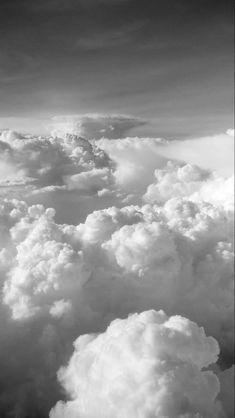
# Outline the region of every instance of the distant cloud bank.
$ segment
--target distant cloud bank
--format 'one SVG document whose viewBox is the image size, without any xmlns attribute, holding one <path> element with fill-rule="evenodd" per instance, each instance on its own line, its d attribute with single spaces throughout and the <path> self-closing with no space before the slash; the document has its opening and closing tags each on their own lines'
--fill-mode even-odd
<svg viewBox="0 0 235 418">
<path fill-rule="evenodd" d="M 48 126 L 52 132 L 53 136 L 63 137 L 65 134 L 69 133 L 78 135 L 88 139 L 95 139 L 106 138 L 117 139 L 125 137 L 131 129 L 145 124 L 146 122 L 140 119 L 123 115 L 88 114 L 83 115 L 79 115 L 57 116 L 52 119 L 52 123 Z"/>
</svg>

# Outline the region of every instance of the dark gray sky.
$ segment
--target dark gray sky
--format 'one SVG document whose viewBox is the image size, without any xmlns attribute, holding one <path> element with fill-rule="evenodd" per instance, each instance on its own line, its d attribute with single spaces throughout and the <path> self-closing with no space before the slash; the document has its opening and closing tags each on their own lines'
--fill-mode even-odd
<svg viewBox="0 0 235 418">
<path fill-rule="evenodd" d="M 227 0 L 34 0 L 2 0 L 0 15 L 0 120 L 2 126 L 7 118 L 32 118 L 33 123 L 37 124 L 36 118 L 45 119 L 58 114 L 69 114 L 91 112 L 103 112 L 128 114 L 152 120 L 150 124 L 139 129 L 144 134 L 154 134 L 169 137 L 183 137 L 220 132 L 232 126 L 233 118 L 233 0 Z"/>
</svg>

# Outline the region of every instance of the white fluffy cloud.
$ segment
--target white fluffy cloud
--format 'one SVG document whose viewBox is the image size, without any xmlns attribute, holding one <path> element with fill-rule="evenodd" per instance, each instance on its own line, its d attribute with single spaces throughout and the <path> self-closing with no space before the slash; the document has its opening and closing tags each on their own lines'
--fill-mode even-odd
<svg viewBox="0 0 235 418">
<path fill-rule="evenodd" d="M 23 417 L 36 415 L 44 418 L 60 398 L 56 372 L 71 356 L 72 342 L 78 337 L 69 365 L 58 374 L 71 399 L 66 403 L 57 405 L 51 414 L 55 416 L 96 417 L 92 409 L 82 410 L 83 404 L 93 408 L 92 395 L 102 409 L 103 394 L 107 389 L 110 408 L 104 417 L 119 416 L 115 405 L 121 397 L 124 416 L 154 416 L 157 407 L 158 416 L 175 417 L 173 410 L 181 417 L 233 417 L 231 389 L 233 352 L 233 314 L 234 310 L 233 287 L 234 260 L 233 243 L 233 178 L 194 164 L 169 158 L 163 151 L 172 148 L 166 141 L 152 138 L 126 138 L 119 140 L 102 139 L 93 141 L 75 136 L 63 121 L 55 121 L 64 126 L 59 138 L 55 136 L 41 137 L 22 135 L 7 131 L 1 134 L 0 151 L 1 198 L 0 211 L 0 272 L 1 292 L 0 315 L 0 365 L 2 372 L 0 378 L 0 415 L 5 418 L 10 415 Z M 82 120 L 82 128 L 89 136 L 115 122 L 112 118 Z M 218 353 L 217 344 L 200 331 L 202 325 L 207 333 L 217 339 L 221 350 L 218 363 L 213 369 L 221 383 L 221 390 L 215 375 L 203 369 L 216 361 Z M 127 121 L 119 121 L 112 131 L 125 133 Z M 163 310 L 175 319 L 169 318 L 163 313 L 140 313 L 149 310 Z M 138 313 L 126 320 L 115 321 L 115 317 L 124 318 L 134 312 Z M 99 393 L 95 387 L 96 378 L 103 384 Z M 111 370 L 117 373 L 117 386 L 112 378 Z M 115 337 L 116 329 L 119 334 L 120 344 Z M 101 335 L 79 336 L 96 332 Z M 219 401 L 223 404 L 224 413 L 220 410 Z M 103 343 L 104 357 L 99 351 Z M 86 384 L 90 386 L 90 392 L 84 389 Z M 91 365 L 92 375 L 86 372 Z M 110 327 L 102 333 L 111 321 Z"/>
<path fill-rule="evenodd" d="M 61 138 L 59 137 L 37 137 L 23 136 L 11 131 L 3 131 L 0 138 L 1 150 L 0 156 L 1 166 L 1 182 L 6 185 L 9 184 L 17 184 L 20 180 L 24 183 L 30 183 L 34 188 L 52 186 L 52 190 L 58 188 L 73 188 L 79 187 L 79 183 L 83 184 L 83 189 L 91 191 L 90 178 L 97 182 L 95 189 L 109 188 L 113 170 L 115 166 L 105 152 L 93 145 L 87 140 L 78 136 L 67 134 Z"/>
<path fill-rule="evenodd" d="M 233 210 L 234 202 L 233 187 L 234 189 L 234 176 L 225 179 L 199 167 L 194 165 L 169 161 L 163 169 L 156 169 L 154 173 L 155 177 L 155 182 L 147 187 L 147 190 L 144 196 L 145 201 L 153 203 L 162 204 L 174 197 L 178 197 L 187 198 L 193 201 L 204 201 L 223 206 L 228 210 Z"/>
<path fill-rule="evenodd" d="M 203 329 L 183 317 L 175 316 L 168 318 L 163 311 L 147 311 L 138 315 L 134 314 L 123 320 L 118 319 L 112 322 L 105 333 L 97 335 L 87 335 L 79 337 L 74 344 L 75 350 L 67 366 L 59 371 L 59 378 L 71 399 L 68 403 L 59 402 L 50 413 L 50 418 L 75 418 L 96 417 L 98 410 L 100 418 L 137 417 L 143 418 L 152 417 L 160 418 L 193 417 L 223 417 L 220 405 L 215 401 L 219 391 L 219 381 L 213 373 L 204 369 L 217 360 L 219 350 L 216 341 L 210 337 L 206 337 Z"/>
<path fill-rule="evenodd" d="M 26 209 L 24 215 L 11 229 L 10 234 L 11 242 L 8 251 L 5 255 L 5 259 L 10 258 L 14 253 L 14 259 L 11 264 L 8 275 L 9 279 L 5 281 L 3 288 L 3 301 L 12 308 L 12 315 L 14 319 L 20 319 L 27 318 L 50 308 L 53 315 L 58 311 L 57 301 L 69 294 L 78 293 L 82 283 L 89 276 L 84 265 L 83 256 L 79 248 L 79 243 L 71 246 L 70 237 L 63 229 L 53 221 L 54 213 L 54 209 L 49 209 L 45 210 L 41 205 L 36 205 Z M 17 201 L 15 211 L 17 211 L 18 203 Z M 52 305 L 55 301 L 56 305 Z"/>
<path fill-rule="evenodd" d="M 77 190 L 89 192 L 94 193 L 101 191 L 107 187 L 115 183 L 112 172 L 107 168 L 94 168 L 86 172 L 79 173 L 68 177 L 66 180 L 69 190 Z"/>
<path fill-rule="evenodd" d="M 103 244 L 103 248 L 114 255 L 117 263 L 126 272 L 134 273 L 136 276 L 156 285 L 158 289 L 158 296 L 166 292 L 170 286 L 175 287 L 178 281 L 176 278 L 179 274 L 181 263 L 177 252 L 176 245 L 173 234 L 159 222 L 143 223 L 142 222 L 137 224 L 124 226 L 113 234 L 110 240 Z"/>
<path fill-rule="evenodd" d="M 232 340 L 233 326 L 233 258 L 232 233 L 233 218 L 220 205 L 216 207 L 209 203 L 175 198 L 167 201 L 164 206 L 151 205 L 139 206 L 129 206 L 119 209 L 114 207 L 94 212 L 88 216 L 85 222 L 75 226 L 59 225 L 54 222 L 54 211 L 38 205 L 29 207 L 17 202 L 5 202 L 6 208 L 11 204 L 15 209 L 10 211 L 20 213 L 14 225 L 9 225 L 8 239 L 9 243 L 3 251 L 7 275 L 3 288 L 4 302 L 11 308 L 13 317 L 19 319 L 37 315 L 41 312 L 53 312 L 53 305 L 63 298 L 71 304 L 71 312 L 77 312 L 77 299 L 97 316 L 123 315 L 132 310 L 154 309 L 165 308 L 171 313 L 183 314 L 204 326 L 206 330 L 217 338 L 224 349 L 228 345 L 228 352 Z M 13 254 L 12 263 L 8 261 Z M 17 208 L 23 206 L 23 211 Z"/>
</svg>

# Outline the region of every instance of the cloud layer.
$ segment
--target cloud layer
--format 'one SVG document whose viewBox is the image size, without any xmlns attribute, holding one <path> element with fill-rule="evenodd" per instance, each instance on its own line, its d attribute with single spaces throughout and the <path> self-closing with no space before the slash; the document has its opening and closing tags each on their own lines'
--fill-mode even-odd
<svg viewBox="0 0 235 418">
<path fill-rule="evenodd" d="M 26 136 L 7 131 L 2 133 L 0 142 L 1 176 L 0 231 L 0 269 L 1 291 L 0 318 L 0 364 L 2 372 L 0 378 L 0 412 L 3 417 L 47 416 L 50 409 L 52 418 L 71 417 L 96 418 L 97 408 L 101 411 L 101 418 L 121 417 L 208 417 L 229 418 L 233 416 L 231 383 L 233 374 L 233 315 L 234 311 L 233 288 L 234 259 L 233 246 L 233 178 L 194 164 L 166 157 L 162 151 L 172 146 L 165 141 L 155 138 L 135 138 L 88 140 L 71 132 L 47 137 Z M 79 222 L 75 221 L 83 203 L 87 204 L 84 217 Z M 64 401 L 58 402 L 61 397 L 59 382 L 66 389 Z M 69 214 L 70 206 L 73 212 L 72 223 Z M 40 203 L 41 196 L 45 196 L 44 205 Z"/>
</svg>

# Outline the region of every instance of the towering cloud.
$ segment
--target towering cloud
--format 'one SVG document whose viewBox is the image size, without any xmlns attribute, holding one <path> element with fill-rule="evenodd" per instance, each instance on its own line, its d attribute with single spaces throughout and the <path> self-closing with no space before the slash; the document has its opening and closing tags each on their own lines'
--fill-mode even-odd
<svg viewBox="0 0 235 418">
<path fill-rule="evenodd" d="M 87 114 L 83 115 L 77 115 L 57 116 L 52 119 L 52 123 L 49 126 L 54 136 L 62 137 L 68 133 L 78 135 L 88 139 L 95 139 L 106 138 L 117 139 L 125 137 L 128 132 L 133 128 L 143 125 L 146 122 L 140 119 L 123 115 Z"/>
<path fill-rule="evenodd" d="M 21 177 L 23 182 L 27 182 L 38 187 L 44 187 L 48 186 L 68 188 L 79 187 L 84 188 L 89 190 L 93 189 L 85 179 L 92 177 L 97 178 L 97 187 L 102 189 L 104 185 L 108 187 L 114 165 L 105 153 L 85 139 L 76 135 L 68 134 L 62 137 L 55 138 L 51 137 L 37 137 L 23 136 L 11 131 L 3 131 L 0 138 L 2 151 L 1 153 L 2 171 L 6 166 L 6 172 L 2 179 L 5 185 L 14 183 L 12 180 L 13 174 L 17 177 Z M 102 178 L 99 183 L 98 178 Z M 18 180 L 16 177 L 16 184 Z"/>
<path fill-rule="evenodd" d="M 117 319 L 110 324 L 105 333 L 97 335 L 86 335 L 78 338 L 74 344 L 75 350 L 67 367 L 60 369 L 58 377 L 72 400 L 65 403 L 59 402 L 50 414 L 50 418 L 80 418 L 95 417 L 98 410 L 101 417 L 112 418 L 122 417 L 130 418 L 138 416 L 142 418 L 153 417 L 159 418 L 168 417 L 222 417 L 223 413 L 216 399 L 219 389 L 219 381 L 213 373 L 205 370 L 210 363 L 214 363 L 217 359 L 218 353 L 218 345 L 214 339 L 205 335 L 204 330 L 195 324 L 180 316 L 167 317 L 163 311 L 149 311 L 139 314 L 135 314 L 124 320 Z"/>
</svg>

